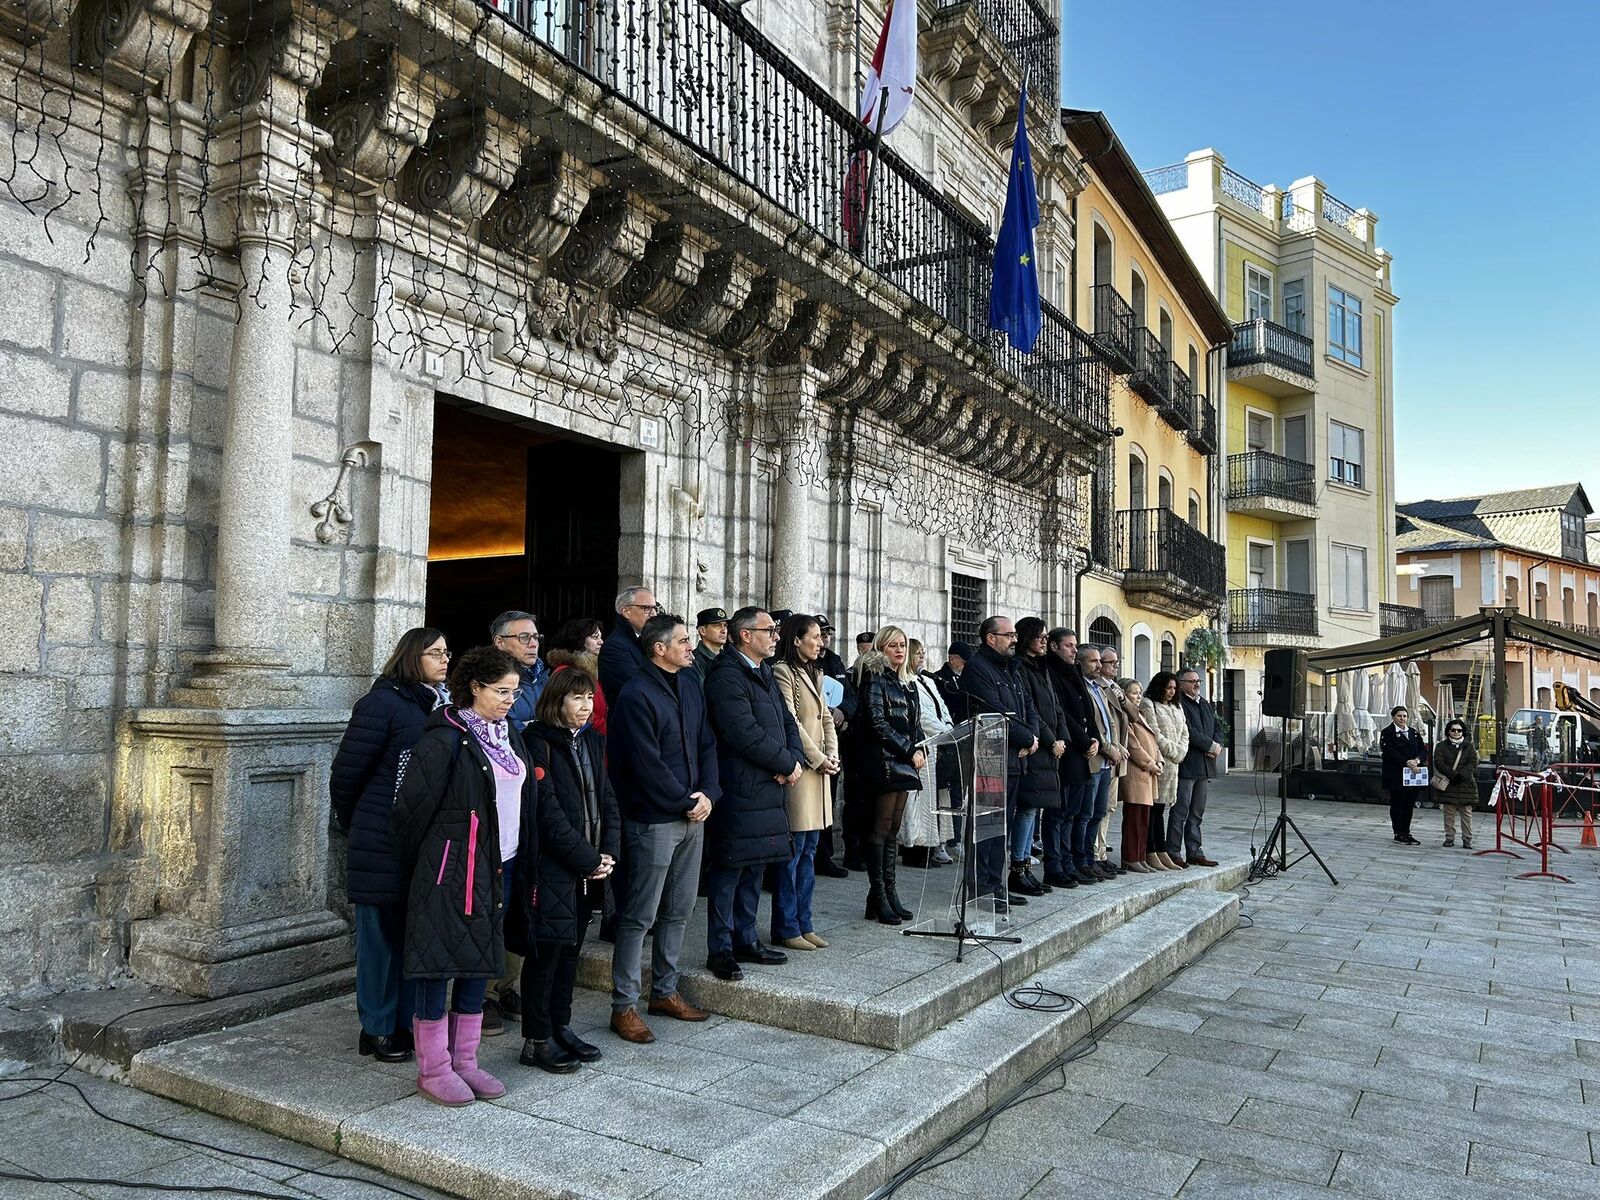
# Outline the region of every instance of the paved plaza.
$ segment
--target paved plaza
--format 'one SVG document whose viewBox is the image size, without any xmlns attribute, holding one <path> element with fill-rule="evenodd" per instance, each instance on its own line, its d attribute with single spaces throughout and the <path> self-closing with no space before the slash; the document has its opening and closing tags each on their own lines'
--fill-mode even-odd
<svg viewBox="0 0 1600 1200">
<path fill-rule="evenodd" d="M 1334 889 L 1309 861 L 1248 891 L 1242 924 L 1140 1002 L 1099 1014 L 1098 1049 L 1041 1078 L 1029 1099 L 947 1147 L 918 1138 L 915 1149 L 945 1160 L 898 1187 L 897 1197 L 1052 1198 L 1115 1187 L 1117 1196 L 1295 1197 L 1323 1193 L 1463 1199 L 1600 1196 L 1600 1035 L 1584 1037 L 1600 1020 L 1600 920 L 1591 915 L 1600 855 L 1576 851 L 1564 860 L 1574 885 L 1514 879 L 1524 864 L 1439 848 L 1434 811 L 1418 814 L 1419 848 L 1391 843 L 1380 806 L 1297 804 L 1302 825 L 1342 881 Z M 369 1184 L 306 1173 L 372 1177 L 331 1146 L 316 1149 L 150 1095 L 71 1073 L 99 1107 L 150 1132 L 108 1124 L 61 1086 L 0 1106 L 8 1130 L 0 1170 L 228 1188 L 219 1194 L 364 1199 L 395 1194 Z M 618 1075 L 518 1078 L 521 1105 L 554 1125 L 611 1112 L 619 1138 L 653 1125 L 661 1156 L 760 1145 L 767 1124 L 789 1152 L 833 1089 L 846 1099 L 842 1068 L 795 1052 L 821 1049 L 822 1039 L 723 1018 L 703 1028 L 665 1029 L 656 1056 L 677 1072 L 699 1044 L 712 1073 L 693 1100 L 643 1076 L 645 1055 L 614 1054 Z M 921 1102 L 915 1065 L 930 1085 L 942 1071 L 960 1091 L 944 1136 L 978 1114 L 980 1090 L 955 1069 L 884 1049 L 832 1042 L 830 1052 L 899 1072 L 908 1108 Z M 351 1021 L 336 1000 L 306 1019 L 302 1040 L 325 1049 L 326 1089 L 356 1070 L 369 1093 L 379 1079 L 393 1084 L 386 1101 L 399 1104 L 410 1090 L 406 1068 L 379 1071 L 346 1060 L 327 1039 Z M 1235 858 L 1249 846 L 1257 777 L 1234 776 L 1215 799 L 1208 820 L 1211 853 Z M 724 1195 L 860 1195 L 829 1169 L 829 1146 L 844 1160 L 861 1143 L 836 1124 L 809 1133 L 817 1154 L 808 1186 L 758 1188 L 748 1175 Z M 732 1128 L 710 1121 L 697 1148 L 671 1142 L 674 1102 L 722 1112 L 790 1089 L 782 1110 L 763 1114 L 747 1104 Z M 151 1195 L 83 1184 L 58 1186 L 0 1181 L 0 1194 L 22 1200 Z M 641 1194 L 654 1189 L 594 1165 L 592 1195 Z M 1108 950 L 1166 909 L 1203 901 L 1183 893 L 1104 936 Z M 569 1182 L 575 1143 L 518 1153 L 533 1173 L 560 1157 Z M 760 1048 L 732 1031 L 769 1039 L 773 1055 L 722 1074 L 723 1058 Z M 441 1148 L 462 1130 L 428 1109 Z M 1066 1046 L 1041 1040 L 1029 1074 Z M 415 1182 L 387 1179 L 403 1195 L 434 1196 Z M 616 1089 L 631 1076 L 650 1113 Z M 493 1044 L 498 1064 L 513 1054 L 514 1037 Z M 207 1150 L 163 1139 L 169 1133 L 211 1143 Z M 1010 1011 L 1043 1027 L 1061 1018 Z M 603 997 L 584 994 L 584 1011 L 603 1009 Z M 248 1054 L 233 1065 L 241 1076 L 252 1072 Z M 496 1121 L 483 1119 L 481 1137 L 493 1138 Z"/>
</svg>

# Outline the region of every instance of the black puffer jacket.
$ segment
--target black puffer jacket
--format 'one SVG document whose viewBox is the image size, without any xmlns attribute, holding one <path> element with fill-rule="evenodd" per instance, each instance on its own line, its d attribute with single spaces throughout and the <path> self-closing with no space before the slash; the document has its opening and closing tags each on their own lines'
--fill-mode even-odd
<svg viewBox="0 0 1600 1200">
<path fill-rule="evenodd" d="M 1037 659 L 1019 655 L 1020 676 L 1026 685 L 1038 716 L 1039 749 L 1024 760 L 1023 775 L 1018 795 L 1018 806 L 1042 809 L 1055 809 L 1063 806 L 1059 765 L 1065 758 L 1059 760 L 1053 755 L 1052 744 L 1058 740 L 1068 743 L 1070 752 L 1070 730 L 1043 657 Z"/>
<path fill-rule="evenodd" d="M 391 815 L 392 842 L 408 882 L 404 974 L 419 979 L 496 978 L 504 972 L 504 892 L 493 769 L 486 754 L 449 706 L 433 713 L 406 766 Z M 509 741 L 525 766 L 521 811 L 536 804 L 537 777 L 531 768 L 522 736 L 512 729 Z M 538 853 L 537 830 L 524 824 L 519 836 L 519 855 Z"/>
<path fill-rule="evenodd" d="M 858 663 L 857 682 L 859 705 L 857 720 L 851 724 L 853 752 L 847 759 L 855 795 L 870 796 L 891 792 L 921 790 L 920 775 L 912 760 L 923 737 L 915 683 L 900 681 L 882 652 L 868 651 Z"/>
<path fill-rule="evenodd" d="M 531 941 L 571 945 L 577 943 L 580 907 L 599 895 L 605 884 L 588 881 L 605 852 L 615 860 L 620 856 L 620 817 L 614 792 L 604 770 L 605 739 L 590 725 L 578 733 L 539 722 L 524 729 L 525 744 L 537 778 L 542 772 L 536 803 L 523 808 L 523 828 L 538 827 L 538 856 L 518 855 L 519 881 L 515 891 L 523 907 L 521 926 Z M 508 948 L 526 954 L 524 949 L 508 931 Z"/>
<path fill-rule="evenodd" d="M 773 777 L 788 774 L 805 761 L 798 730 L 768 662 L 755 669 L 731 645 L 723 649 L 708 671 L 705 686 L 708 716 L 718 744 L 718 775 L 722 791 L 706 826 L 706 852 L 710 866 L 730 868 L 788 861 L 791 853 L 786 787 Z"/>
<path fill-rule="evenodd" d="M 394 798 L 396 774 L 401 754 L 413 748 L 438 700 L 437 692 L 425 685 L 380 677 L 356 704 L 332 765 L 329 787 L 333 813 L 340 828 L 347 834 L 347 892 L 350 903 L 389 906 L 404 903 L 407 885 L 398 859 L 391 846 L 389 820 Z"/>
</svg>

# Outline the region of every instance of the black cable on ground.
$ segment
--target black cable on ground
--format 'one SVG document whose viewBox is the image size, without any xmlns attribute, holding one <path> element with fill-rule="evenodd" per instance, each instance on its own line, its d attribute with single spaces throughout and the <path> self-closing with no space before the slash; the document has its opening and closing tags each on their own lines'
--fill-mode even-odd
<svg viewBox="0 0 1600 1200">
<path fill-rule="evenodd" d="M 869 1200 L 888 1200 L 903 1186 L 931 1170 L 955 1162 L 982 1146 L 995 1119 L 1012 1110 L 1066 1089 L 1068 1065 L 1093 1055 L 1100 1047 L 1100 1037 L 1118 1026 L 1162 991 L 1200 958 L 1196 957 L 1178 969 L 1136 1001 L 1125 1007 L 1099 1026 L 1094 1026 L 1069 1048 L 1050 1060 L 996 1105 L 974 1117 L 948 1139 L 909 1164 L 869 1196 Z M 1008 1005 L 1030 1011 L 1059 1012 L 1088 1007 L 1075 997 L 1033 984 L 1025 984 L 1005 994 Z M 1248 928 L 1254 923 L 1241 911 L 1240 924 L 1225 932 L 1208 950 L 1224 942 L 1238 927 Z M 978 1138 L 947 1157 L 940 1157 L 976 1132 Z M 1053 1072 L 1061 1077 L 1044 1091 L 1034 1091 Z M 1242 898 L 1249 899 L 1249 888 L 1241 884 Z M 1028 1002 L 1023 996 L 1039 996 L 1041 1003 Z"/>
<path fill-rule="evenodd" d="M 422 1200 L 417 1194 L 366 1177 L 325 1170 L 177 1135 L 106 1113 L 97 1107 L 81 1086 L 64 1078 L 75 1069 L 89 1050 L 85 1048 L 51 1077 L 20 1076 L 0 1077 L 0 1084 L 32 1082 L 36 1086 L 0 1097 L 0 1104 L 19 1100 L 55 1086 L 70 1088 L 90 1111 L 104 1121 L 178 1145 L 283 1168 L 294 1173 L 366 1185 L 408 1200 Z M 225 1194 L 263 1200 L 307 1200 L 308 1193 L 263 1192 L 230 1185 L 207 1186 L 148 1183 L 124 1179 L 60 1177 L 0 1170 L 0 1179 L 71 1186 L 99 1186 L 189 1194 Z M 131 1017 L 145 1012 L 193 1006 L 194 1000 L 182 1000 L 138 1007 L 119 1014 L 97 1028 L 90 1045 L 97 1053 L 103 1051 L 105 1036 L 111 1029 Z M 276 989 L 276 985 L 235 994 L 242 997 Z"/>
</svg>

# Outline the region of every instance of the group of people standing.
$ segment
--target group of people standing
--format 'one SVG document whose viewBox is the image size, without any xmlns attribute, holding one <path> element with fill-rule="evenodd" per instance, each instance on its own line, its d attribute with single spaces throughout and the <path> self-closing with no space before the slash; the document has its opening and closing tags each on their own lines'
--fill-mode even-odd
<svg viewBox="0 0 1600 1200">
<path fill-rule="evenodd" d="M 1441 809 L 1445 848 L 1454 847 L 1459 824 L 1461 848 L 1472 848 L 1472 811 L 1479 798 L 1477 781 L 1478 753 L 1462 720 L 1454 718 L 1446 721 L 1442 738 L 1432 746 L 1410 725 L 1410 711 L 1403 705 L 1391 710 L 1391 724 L 1381 732 L 1382 782 L 1389 794 L 1393 840 L 1400 845 L 1421 845 L 1420 840 L 1412 836 L 1411 828 L 1416 802 L 1430 793 Z"/>
<path fill-rule="evenodd" d="M 616 626 L 607 633 L 593 620 L 567 622 L 544 655 L 535 617 L 513 610 L 490 622 L 491 643 L 454 656 L 436 628 L 404 633 L 372 689 L 357 703 L 332 771 L 333 816 L 348 835 L 349 895 L 355 911 L 360 1052 L 389 1062 L 416 1059 L 420 1094 L 447 1106 L 501 1096 L 505 1087 L 477 1063 L 479 1041 L 520 1015 L 523 1065 L 566 1074 L 603 1054 L 570 1027 L 579 951 L 595 914 L 605 912 L 612 947 L 612 1032 L 635 1044 L 655 1040 L 640 1010 L 644 937 L 653 939 L 647 1015 L 699 1022 L 708 1017 L 679 993 L 679 957 L 698 894 L 707 896 L 708 969 L 724 981 L 829 945 L 813 927 L 815 875 L 849 873 L 833 861 L 835 833 L 868 876 L 865 917 L 892 926 L 914 917 L 898 891 L 899 843 L 922 847 L 930 866 L 960 853 L 959 826 L 910 798 L 930 786 L 946 794 L 939 810 L 959 808 L 962 778 L 951 745 L 929 756 L 928 739 L 979 713 L 1005 713 L 1010 727 L 1006 785 L 1009 845 L 988 844 L 965 866 L 1002 911 L 1050 889 L 1100 883 L 1124 872 L 1216 865 L 1201 850 L 1206 781 L 1217 773 L 1217 722 L 1193 672 L 1157 675 L 1146 698 L 1135 680 L 1117 678 L 1117 660 L 1036 619 L 984 621 L 977 648 L 957 642 L 939 672 L 923 671 L 924 648 L 897 626 L 875 630 L 850 669 L 832 649 L 833 627 L 825 616 L 754 608 L 702 610 L 694 638 L 683 619 L 662 612 L 649 587 L 628 588 L 616 598 Z M 1124 808 L 1120 865 L 1105 844 L 1119 798 Z M 756 924 L 763 883 L 774 893 L 766 943 Z M 1030 871 L 1036 826 L 1043 846 L 1044 880 Z"/>
</svg>

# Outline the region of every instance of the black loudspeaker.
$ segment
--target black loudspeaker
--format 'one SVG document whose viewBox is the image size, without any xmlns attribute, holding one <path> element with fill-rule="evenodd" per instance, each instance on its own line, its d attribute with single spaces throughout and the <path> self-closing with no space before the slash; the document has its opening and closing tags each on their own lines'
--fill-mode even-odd
<svg viewBox="0 0 1600 1200">
<path fill-rule="evenodd" d="M 1307 695 L 1307 670 L 1306 653 L 1301 649 L 1281 648 L 1267 651 L 1264 657 L 1262 715 L 1295 719 L 1304 717 Z"/>
</svg>

